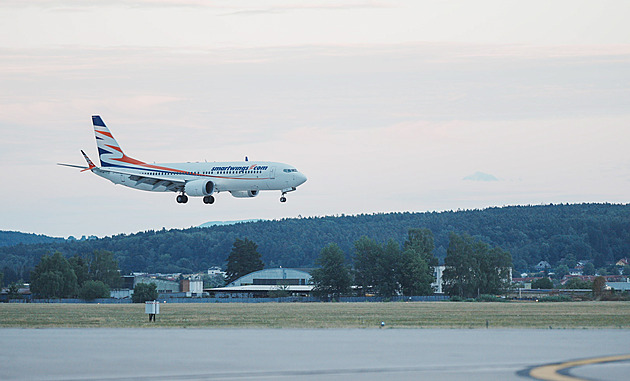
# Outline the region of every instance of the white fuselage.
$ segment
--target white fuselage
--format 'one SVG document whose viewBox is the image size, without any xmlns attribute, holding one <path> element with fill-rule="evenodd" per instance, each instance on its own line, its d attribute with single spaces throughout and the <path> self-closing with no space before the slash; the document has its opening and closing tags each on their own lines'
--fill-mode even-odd
<svg viewBox="0 0 630 381">
<path fill-rule="evenodd" d="M 143 169 L 99 167 L 91 169 L 94 173 L 115 183 L 140 190 L 161 192 L 176 191 L 170 187 L 171 181 L 180 182 L 191 182 L 197 180 L 211 180 L 214 184 L 214 192 L 231 191 L 230 192 L 272 190 L 289 191 L 306 182 L 306 177 L 290 165 L 274 162 L 255 162 L 243 161 L 241 162 L 204 162 L 153 164 L 145 164 Z M 154 184 L 142 181 L 143 178 L 150 178 L 163 181 L 159 181 Z M 139 181 L 133 179 L 137 176 L 142 177 Z"/>
</svg>

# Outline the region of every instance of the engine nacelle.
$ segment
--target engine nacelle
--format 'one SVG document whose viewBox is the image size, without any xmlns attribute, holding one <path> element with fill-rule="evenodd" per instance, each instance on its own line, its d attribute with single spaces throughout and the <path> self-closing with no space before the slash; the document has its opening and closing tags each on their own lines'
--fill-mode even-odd
<svg viewBox="0 0 630 381">
<path fill-rule="evenodd" d="M 215 189 L 214 182 L 209 180 L 200 179 L 198 180 L 194 180 L 186 183 L 184 187 L 184 192 L 190 196 L 208 196 L 213 194 Z"/>
<path fill-rule="evenodd" d="M 248 198 L 255 197 L 259 194 L 259 190 L 250 190 L 248 191 L 230 191 L 230 192 L 233 197 L 240 198 Z"/>
</svg>

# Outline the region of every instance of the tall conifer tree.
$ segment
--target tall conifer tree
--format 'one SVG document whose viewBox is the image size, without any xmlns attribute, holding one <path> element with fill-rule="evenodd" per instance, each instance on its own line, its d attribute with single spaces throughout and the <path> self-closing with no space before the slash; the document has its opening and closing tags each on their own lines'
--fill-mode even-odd
<svg viewBox="0 0 630 381">
<path fill-rule="evenodd" d="M 264 268 L 264 264 L 261 259 L 261 255 L 257 250 L 257 245 L 252 241 L 246 238 L 243 240 L 237 238 L 234 243 L 230 254 L 227 259 L 226 278 L 226 283 L 230 283 L 242 276 Z"/>
</svg>

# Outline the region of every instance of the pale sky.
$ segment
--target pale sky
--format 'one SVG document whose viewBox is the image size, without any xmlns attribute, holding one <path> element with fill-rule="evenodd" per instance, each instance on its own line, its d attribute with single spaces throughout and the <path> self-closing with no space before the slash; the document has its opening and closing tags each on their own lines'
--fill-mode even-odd
<svg viewBox="0 0 630 381">
<path fill-rule="evenodd" d="M 0 228 L 58 236 L 107 235 L 165 228 L 183 228 L 214 221 L 405 211 L 440 211 L 510 205 L 589 202 L 630 203 L 630 22 L 629 0 L 592 1 L 428 0 L 392 1 L 202 1 L 198 0 L 24 1 L 0 1 L 0 174 L 5 184 L 0 191 Z M 281 205 L 278 192 L 267 192 L 254 199 L 236 199 L 222 192 L 213 206 L 193 197 L 185 206 L 175 203 L 175 193 L 150 193 L 117 186 L 93 174 L 55 165 L 59 162 L 82 164 L 81 148 L 97 162 L 91 115 L 100 114 L 128 156 L 149 162 L 250 160 L 277 161 L 293 164 L 309 179 Z"/>
</svg>

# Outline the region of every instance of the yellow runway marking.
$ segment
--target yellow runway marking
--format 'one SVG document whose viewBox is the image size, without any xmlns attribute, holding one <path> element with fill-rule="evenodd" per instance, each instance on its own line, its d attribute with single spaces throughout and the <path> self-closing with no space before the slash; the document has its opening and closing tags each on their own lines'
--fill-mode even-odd
<svg viewBox="0 0 630 381">
<path fill-rule="evenodd" d="M 541 380 L 556 381 L 588 381 L 581 378 L 564 375 L 557 373 L 558 372 L 567 369 L 579 366 L 590 365 L 610 362 L 630 360 L 630 355 L 620 355 L 616 356 L 593 358 L 573 361 L 557 364 L 546 365 L 534 368 L 529 373 L 529 375 L 534 378 Z"/>
</svg>

